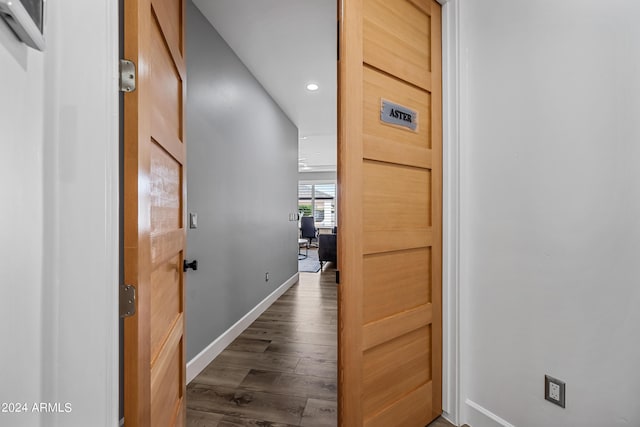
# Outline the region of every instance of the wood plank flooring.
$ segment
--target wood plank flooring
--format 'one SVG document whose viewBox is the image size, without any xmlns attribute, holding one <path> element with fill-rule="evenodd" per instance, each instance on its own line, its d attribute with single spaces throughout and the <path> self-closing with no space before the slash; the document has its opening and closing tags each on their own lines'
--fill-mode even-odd
<svg viewBox="0 0 640 427">
<path fill-rule="evenodd" d="M 334 265 L 330 262 L 320 273 L 300 273 L 300 281 L 293 286 L 268 309 L 202 372 L 187 386 L 187 427 L 294 427 L 333 427 L 337 425 L 337 289 Z M 452 425 L 443 420 L 437 420 L 430 427 L 447 427 Z"/>
<path fill-rule="evenodd" d="M 301 273 L 299 282 L 293 286 L 268 309 L 202 372 L 187 386 L 187 426 L 192 427 L 220 427 L 243 426 L 278 427 L 299 426 L 337 426 L 337 286 L 335 282 L 335 270 L 330 263 L 320 273 Z"/>
</svg>

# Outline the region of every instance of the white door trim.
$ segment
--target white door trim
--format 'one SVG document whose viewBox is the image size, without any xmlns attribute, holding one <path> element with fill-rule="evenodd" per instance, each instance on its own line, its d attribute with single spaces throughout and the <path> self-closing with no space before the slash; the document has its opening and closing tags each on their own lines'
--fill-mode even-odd
<svg viewBox="0 0 640 427">
<path fill-rule="evenodd" d="M 459 426 L 460 414 L 460 313 L 459 309 L 460 291 L 460 169 L 460 54 L 459 50 L 460 36 L 460 0 L 436 0 L 442 5 L 443 99 L 443 271 L 442 284 L 443 306 L 443 384 L 442 397 L 444 417 L 454 424 Z"/>
</svg>

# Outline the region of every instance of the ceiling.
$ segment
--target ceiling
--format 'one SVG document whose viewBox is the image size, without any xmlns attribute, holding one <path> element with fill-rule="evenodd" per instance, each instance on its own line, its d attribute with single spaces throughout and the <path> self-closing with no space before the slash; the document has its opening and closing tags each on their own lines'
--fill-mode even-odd
<svg viewBox="0 0 640 427">
<path fill-rule="evenodd" d="M 332 0 L 194 0 L 194 2 L 247 67 L 298 128 L 300 137 L 299 146 L 300 171 L 336 171 L 337 104 L 336 37 L 336 2 Z M 305 88 L 309 82 L 318 83 L 319 89 L 313 93 Z"/>
</svg>

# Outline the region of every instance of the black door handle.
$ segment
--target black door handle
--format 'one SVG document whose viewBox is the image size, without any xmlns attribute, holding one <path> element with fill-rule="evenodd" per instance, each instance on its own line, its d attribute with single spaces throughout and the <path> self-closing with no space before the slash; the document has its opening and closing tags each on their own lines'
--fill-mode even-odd
<svg viewBox="0 0 640 427">
<path fill-rule="evenodd" d="M 198 261 L 196 260 L 190 261 L 192 262 L 187 262 L 187 260 L 184 260 L 183 263 L 183 271 L 185 272 L 189 269 L 193 269 L 194 271 L 198 270 Z"/>
</svg>

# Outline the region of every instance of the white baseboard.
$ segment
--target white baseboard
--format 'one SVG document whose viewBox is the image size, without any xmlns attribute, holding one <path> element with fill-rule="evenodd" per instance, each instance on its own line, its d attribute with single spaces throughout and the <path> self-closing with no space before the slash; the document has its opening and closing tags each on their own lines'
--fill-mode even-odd
<svg viewBox="0 0 640 427">
<path fill-rule="evenodd" d="M 230 344 L 266 310 L 272 304 L 294 284 L 298 281 L 299 273 L 296 273 L 257 305 L 243 317 L 217 338 L 191 360 L 186 364 L 187 385 L 201 372 Z"/>
<path fill-rule="evenodd" d="M 455 426 L 459 426 L 459 425 L 452 415 L 447 412 L 443 410 L 442 414 L 441 412 L 441 417 L 443 418 L 451 424 Z"/>
<path fill-rule="evenodd" d="M 465 412 L 467 413 L 467 423 L 472 427 L 515 427 L 514 425 L 505 420 L 478 404 L 466 398 L 465 404 L 467 407 Z"/>
</svg>

